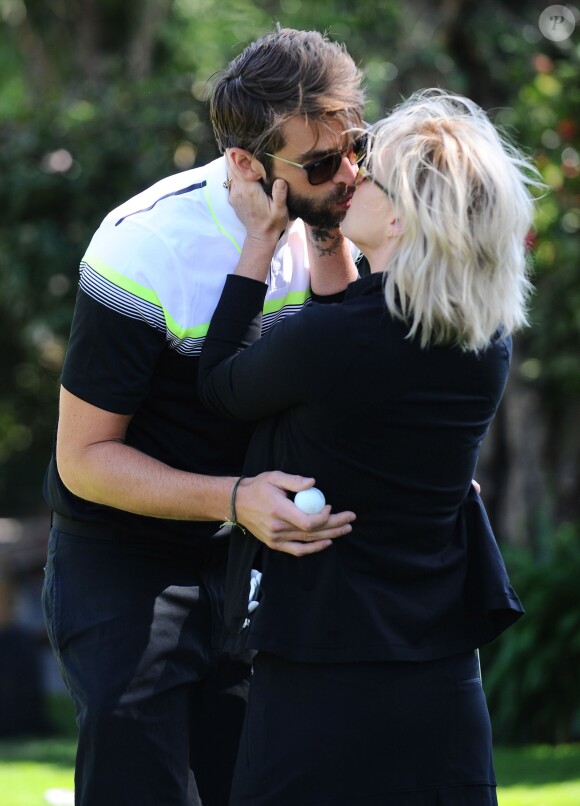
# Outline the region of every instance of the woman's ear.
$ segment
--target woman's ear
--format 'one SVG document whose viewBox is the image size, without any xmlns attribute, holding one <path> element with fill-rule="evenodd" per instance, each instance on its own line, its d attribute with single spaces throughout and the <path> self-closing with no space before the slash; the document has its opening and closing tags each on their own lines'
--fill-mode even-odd
<svg viewBox="0 0 580 806">
<path fill-rule="evenodd" d="M 226 155 L 228 159 L 235 167 L 246 181 L 258 181 L 267 178 L 265 169 L 261 162 L 257 159 L 247 150 L 237 147 L 233 147 L 226 150 Z"/>
<path fill-rule="evenodd" d="M 403 230 L 403 226 L 401 221 L 399 217 L 394 217 L 390 219 L 387 230 L 387 236 L 390 238 L 396 238 L 401 235 Z"/>
</svg>

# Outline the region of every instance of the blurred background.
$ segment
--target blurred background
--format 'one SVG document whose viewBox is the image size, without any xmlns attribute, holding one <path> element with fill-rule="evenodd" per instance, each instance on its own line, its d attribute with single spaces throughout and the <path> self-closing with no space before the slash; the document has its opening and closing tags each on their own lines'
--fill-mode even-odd
<svg viewBox="0 0 580 806">
<path fill-rule="evenodd" d="M 45 699 L 62 690 L 45 640 L 39 602 L 49 519 L 42 496 L 43 473 L 49 456 L 57 408 L 59 377 L 71 321 L 80 258 L 100 221 L 111 208 L 167 174 L 191 168 L 217 156 L 207 116 L 207 81 L 250 41 L 279 23 L 285 26 L 324 30 L 346 46 L 365 72 L 369 96 L 367 119 L 374 122 L 411 90 L 438 85 L 468 95 L 489 111 L 491 118 L 532 155 L 549 189 L 538 205 L 536 231 L 528 236 L 536 290 L 530 328 L 516 338 L 514 363 L 507 393 L 486 443 L 477 474 L 490 517 L 527 617 L 482 653 L 484 676 L 497 741 L 508 743 L 545 742 L 555 744 L 580 740 L 580 272 L 578 267 L 580 218 L 580 17 L 574 7 L 510 0 L 279 0 L 0 0 L 0 691 L 0 733 L 7 736 L 55 730 Z"/>
</svg>

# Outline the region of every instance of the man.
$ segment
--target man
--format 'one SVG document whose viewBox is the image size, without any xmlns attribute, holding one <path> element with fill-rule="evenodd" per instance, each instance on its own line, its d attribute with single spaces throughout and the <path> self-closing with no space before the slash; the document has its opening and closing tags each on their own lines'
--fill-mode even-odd
<svg viewBox="0 0 580 806">
<path fill-rule="evenodd" d="M 288 182 L 293 221 L 281 238 L 271 265 L 265 308 L 266 327 L 303 306 L 312 291 L 331 300 L 356 274 L 348 246 L 337 228 L 352 195 L 359 151 L 349 130 L 361 125 L 363 101 L 360 73 L 344 49 L 315 32 L 278 30 L 249 45 L 217 81 L 211 102 L 211 119 L 223 157 L 207 165 L 163 180 L 107 215 L 84 256 L 69 347 L 63 368 L 58 433 L 45 484 L 45 495 L 53 510 L 43 602 L 49 636 L 76 708 L 79 736 L 75 781 L 76 803 L 86 806 L 224 805 L 227 801 L 248 684 L 247 659 L 225 656 L 220 650 L 222 599 L 228 536 L 213 537 L 222 521 L 242 525 L 271 547 L 298 555 L 312 553 L 350 530 L 353 513 L 302 515 L 285 494 L 311 486 L 313 479 L 272 471 L 250 479 L 238 479 L 251 428 L 207 413 L 195 395 L 198 356 L 225 278 L 235 268 L 246 231 L 228 203 L 227 161 L 267 188 L 278 175 Z"/>
</svg>

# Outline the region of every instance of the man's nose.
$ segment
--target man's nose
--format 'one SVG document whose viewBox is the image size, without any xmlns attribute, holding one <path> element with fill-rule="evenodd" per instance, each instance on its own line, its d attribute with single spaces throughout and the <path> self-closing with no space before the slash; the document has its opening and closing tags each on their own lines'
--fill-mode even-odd
<svg viewBox="0 0 580 806">
<path fill-rule="evenodd" d="M 358 165 L 352 163 L 346 154 L 343 155 L 339 169 L 333 178 L 333 181 L 338 184 L 345 184 L 350 186 L 353 185 L 358 171 Z"/>
</svg>

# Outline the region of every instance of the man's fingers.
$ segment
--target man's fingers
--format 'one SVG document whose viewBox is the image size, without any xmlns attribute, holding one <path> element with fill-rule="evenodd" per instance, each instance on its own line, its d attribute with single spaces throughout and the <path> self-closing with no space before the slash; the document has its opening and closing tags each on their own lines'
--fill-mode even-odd
<svg viewBox="0 0 580 806">
<path fill-rule="evenodd" d="M 279 551 L 290 554 L 296 557 L 301 557 L 320 552 L 332 545 L 332 540 L 318 540 L 314 542 L 305 542 L 294 540 L 286 540 L 271 547 Z"/>
<path fill-rule="evenodd" d="M 288 474 L 282 471 L 272 471 L 262 474 L 266 479 L 270 483 L 284 491 L 294 492 L 295 493 L 314 486 L 315 482 L 314 478 L 297 475 Z"/>
<path fill-rule="evenodd" d="M 320 513 L 314 515 L 310 515 L 303 512 L 294 505 L 289 499 L 287 504 L 280 508 L 279 515 L 280 519 L 290 525 L 305 533 L 305 538 L 308 533 L 317 534 L 320 538 L 322 532 L 346 526 L 356 519 L 355 513 L 347 511 L 331 514 L 331 509 L 330 505 L 326 505 Z"/>
<path fill-rule="evenodd" d="M 332 540 L 352 532 L 351 524 L 356 518 L 355 512 L 347 511 L 332 514 L 330 505 L 326 505 L 320 514 L 310 515 L 302 512 L 287 495 L 312 487 L 315 481 L 313 478 L 287 474 L 280 471 L 268 471 L 257 476 L 244 479 L 238 487 L 237 508 L 238 520 L 258 539 L 274 550 L 283 551 L 299 556 L 326 548 Z M 307 545 L 313 545 L 313 549 L 304 550 Z"/>
<path fill-rule="evenodd" d="M 282 544 L 286 542 L 299 542 L 305 544 L 331 540 L 347 535 L 352 531 L 352 524 L 349 522 L 338 525 L 327 526 L 316 531 L 310 530 L 301 531 L 293 528 L 291 524 L 286 523 L 280 525 L 276 531 L 275 536 L 268 541 L 268 545 L 272 548 L 277 548 Z"/>
<path fill-rule="evenodd" d="M 333 540 L 351 533 L 352 531 L 352 527 L 350 523 L 344 524 L 346 525 L 336 526 L 331 528 L 327 527 L 318 531 L 314 531 L 293 533 L 293 539 L 308 542 L 315 542 L 319 540 Z"/>
</svg>

